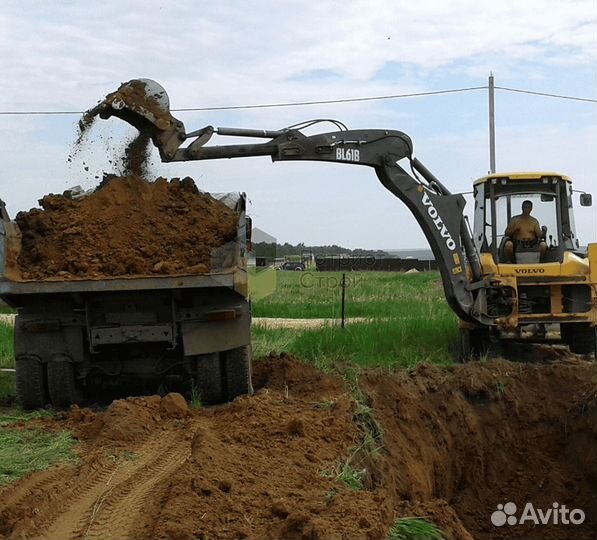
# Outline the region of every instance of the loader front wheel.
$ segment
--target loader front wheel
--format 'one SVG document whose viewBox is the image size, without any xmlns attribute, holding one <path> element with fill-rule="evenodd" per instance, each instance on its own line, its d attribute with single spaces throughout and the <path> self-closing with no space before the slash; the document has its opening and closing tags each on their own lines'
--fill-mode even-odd
<svg viewBox="0 0 597 540">
<path fill-rule="evenodd" d="M 570 324 L 561 324 L 561 333 L 562 341 L 567 344 L 571 352 L 576 354 L 585 355 L 591 354 L 595 351 L 596 341 L 596 329 L 587 323 L 572 323 Z"/>
<path fill-rule="evenodd" d="M 251 351 L 250 344 L 242 347 L 236 348 L 222 353 L 223 357 L 224 377 L 226 396 L 229 401 L 240 395 L 249 394 L 253 394 L 253 389 L 251 379 Z"/>
<path fill-rule="evenodd" d="M 33 356 L 20 356 L 16 358 L 15 366 L 16 370 L 16 389 L 18 401 L 23 408 L 29 410 L 38 409 L 44 407 L 47 402 L 47 397 L 44 368 L 40 358 Z"/>
<path fill-rule="evenodd" d="M 489 350 L 489 330 L 485 328 L 460 328 L 459 343 L 459 361 L 463 363 L 480 360 L 483 356 L 487 354 Z"/>
<path fill-rule="evenodd" d="M 74 404 L 80 403 L 82 399 L 82 393 L 75 376 L 75 372 L 73 362 L 66 360 L 53 360 L 48 363 L 47 375 L 48 377 L 48 388 L 51 402 L 54 407 L 68 407 Z"/>
</svg>

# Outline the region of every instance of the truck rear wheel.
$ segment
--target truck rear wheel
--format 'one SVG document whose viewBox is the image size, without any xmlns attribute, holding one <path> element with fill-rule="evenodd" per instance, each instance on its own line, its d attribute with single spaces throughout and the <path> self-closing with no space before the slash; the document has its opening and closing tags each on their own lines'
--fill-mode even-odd
<svg viewBox="0 0 597 540">
<path fill-rule="evenodd" d="M 199 355 L 196 361 L 196 374 L 193 381 L 194 389 L 198 392 L 201 404 L 211 404 L 220 403 L 226 400 L 226 396 L 223 393 L 223 386 L 221 360 L 219 353 Z"/>
<path fill-rule="evenodd" d="M 41 408 L 45 406 L 47 402 L 47 396 L 44 369 L 41 359 L 35 356 L 18 356 L 15 361 L 16 375 L 16 388 L 18 401 L 23 408 L 29 410 Z"/>
<path fill-rule="evenodd" d="M 571 352 L 576 354 L 587 355 L 592 353 L 595 351 L 596 339 L 596 329 L 587 323 L 571 323 L 569 324 L 561 324 L 560 327 L 562 341 L 568 345 Z"/>
<path fill-rule="evenodd" d="M 224 361 L 224 368 L 226 392 L 226 396 L 229 401 L 240 395 L 249 394 L 253 393 L 251 378 L 251 353 L 250 344 L 242 347 L 236 348 L 222 353 Z"/>
<path fill-rule="evenodd" d="M 54 407 L 68 407 L 73 404 L 77 404 L 81 402 L 82 394 L 75 377 L 75 372 L 73 363 L 67 360 L 53 360 L 48 363 L 47 376 L 48 374 L 48 388 L 51 402 Z"/>
</svg>

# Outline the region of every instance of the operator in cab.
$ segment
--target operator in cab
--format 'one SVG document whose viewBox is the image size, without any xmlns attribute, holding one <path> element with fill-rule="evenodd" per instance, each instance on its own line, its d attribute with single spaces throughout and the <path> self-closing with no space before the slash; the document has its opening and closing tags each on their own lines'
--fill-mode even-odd
<svg viewBox="0 0 597 540">
<path fill-rule="evenodd" d="M 504 247 L 504 255 L 507 263 L 514 263 L 514 254 L 517 247 L 522 245 L 524 247 L 537 247 L 542 261 L 547 250 L 547 245 L 544 239 L 544 233 L 537 219 L 531 216 L 533 205 L 530 200 L 525 200 L 522 204 L 522 214 L 512 217 L 505 232 L 506 240 Z"/>
</svg>

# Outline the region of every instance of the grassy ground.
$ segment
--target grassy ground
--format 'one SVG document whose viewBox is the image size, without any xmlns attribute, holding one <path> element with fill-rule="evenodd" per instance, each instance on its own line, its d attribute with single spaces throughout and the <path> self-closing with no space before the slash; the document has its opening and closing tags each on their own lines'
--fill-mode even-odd
<svg viewBox="0 0 597 540">
<path fill-rule="evenodd" d="M 368 322 L 351 323 L 344 329 L 336 326 L 307 330 L 253 328 L 254 357 L 271 353 L 288 352 L 324 368 L 338 361 L 347 361 L 362 366 L 412 367 L 422 362 L 446 364 L 452 362 L 457 335 L 456 319 L 444 299 L 439 275 L 435 273 L 404 274 L 381 272 L 347 272 L 346 317 L 366 317 L 374 319 Z M 319 318 L 340 316 L 341 288 L 341 274 L 297 272 L 277 272 L 277 285 L 271 295 L 252 302 L 254 317 Z"/>
<path fill-rule="evenodd" d="M 11 482 L 29 473 L 42 470 L 59 461 L 74 461 L 75 457 L 72 450 L 76 442 L 68 432 L 53 433 L 35 429 L 0 429 L 0 485 Z"/>
<path fill-rule="evenodd" d="M 24 422 L 31 420 L 39 419 L 52 416 L 54 413 L 48 410 L 26 411 L 16 406 L 12 406 L 7 408 L 0 408 L 0 428 L 18 422 Z"/>
<path fill-rule="evenodd" d="M 273 353 L 287 352 L 323 368 L 337 361 L 347 361 L 362 367 L 383 366 L 401 368 L 411 368 L 423 362 L 442 364 L 449 364 L 453 362 L 455 344 L 457 339 L 455 322 L 446 317 L 437 316 L 425 319 L 388 320 L 349 324 L 345 329 L 338 327 L 309 330 L 275 329 L 253 328 L 253 355 L 257 357 Z"/>
<path fill-rule="evenodd" d="M 15 406 L 5 407 L 0 408 L 0 485 L 14 481 L 23 476 L 32 472 L 43 470 L 51 465 L 60 461 L 72 461 L 76 459 L 72 451 L 76 442 L 68 432 L 47 432 L 37 429 L 11 429 L 9 424 L 18 423 L 53 415 L 51 411 L 40 411 L 26 412 Z M 12 326 L 0 323 L 0 368 L 14 368 L 13 341 L 13 331 Z M 0 373 L 0 404 L 9 403 L 14 400 L 15 391 L 14 382 L 14 373 Z"/>
<path fill-rule="evenodd" d="M 393 317 L 397 318 L 419 316 L 424 317 L 445 303 L 437 272 L 428 272 L 413 274 L 403 274 L 391 272 L 346 272 L 346 317 Z M 295 318 L 338 318 L 341 314 L 342 273 L 337 272 L 277 272 L 271 294 L 252 301 L 253 316 L 258 317 Z"/>
</svg>

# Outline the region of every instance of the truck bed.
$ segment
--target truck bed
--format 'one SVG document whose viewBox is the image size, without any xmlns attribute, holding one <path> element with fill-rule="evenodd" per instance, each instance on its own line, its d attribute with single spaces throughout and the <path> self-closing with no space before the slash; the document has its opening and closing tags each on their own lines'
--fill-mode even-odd
<svg viewBox="0 0 597 540">
<path fill-rule="evenodd" d="M 82 280 L 71 279 L 67 281 L 52 280 L 36 281 L 18 281 L 0 280 L 0 295 L 19 295 L 65 293 L 83 293 L 107 291 L 124 291 L 174 289 L 218 287 L 234 287 L 234 271 L 229 272 L 198 275 L 151 277 L 138 276 L 110 278 L 105 278 L 94 280 Z"/>
</svg>

